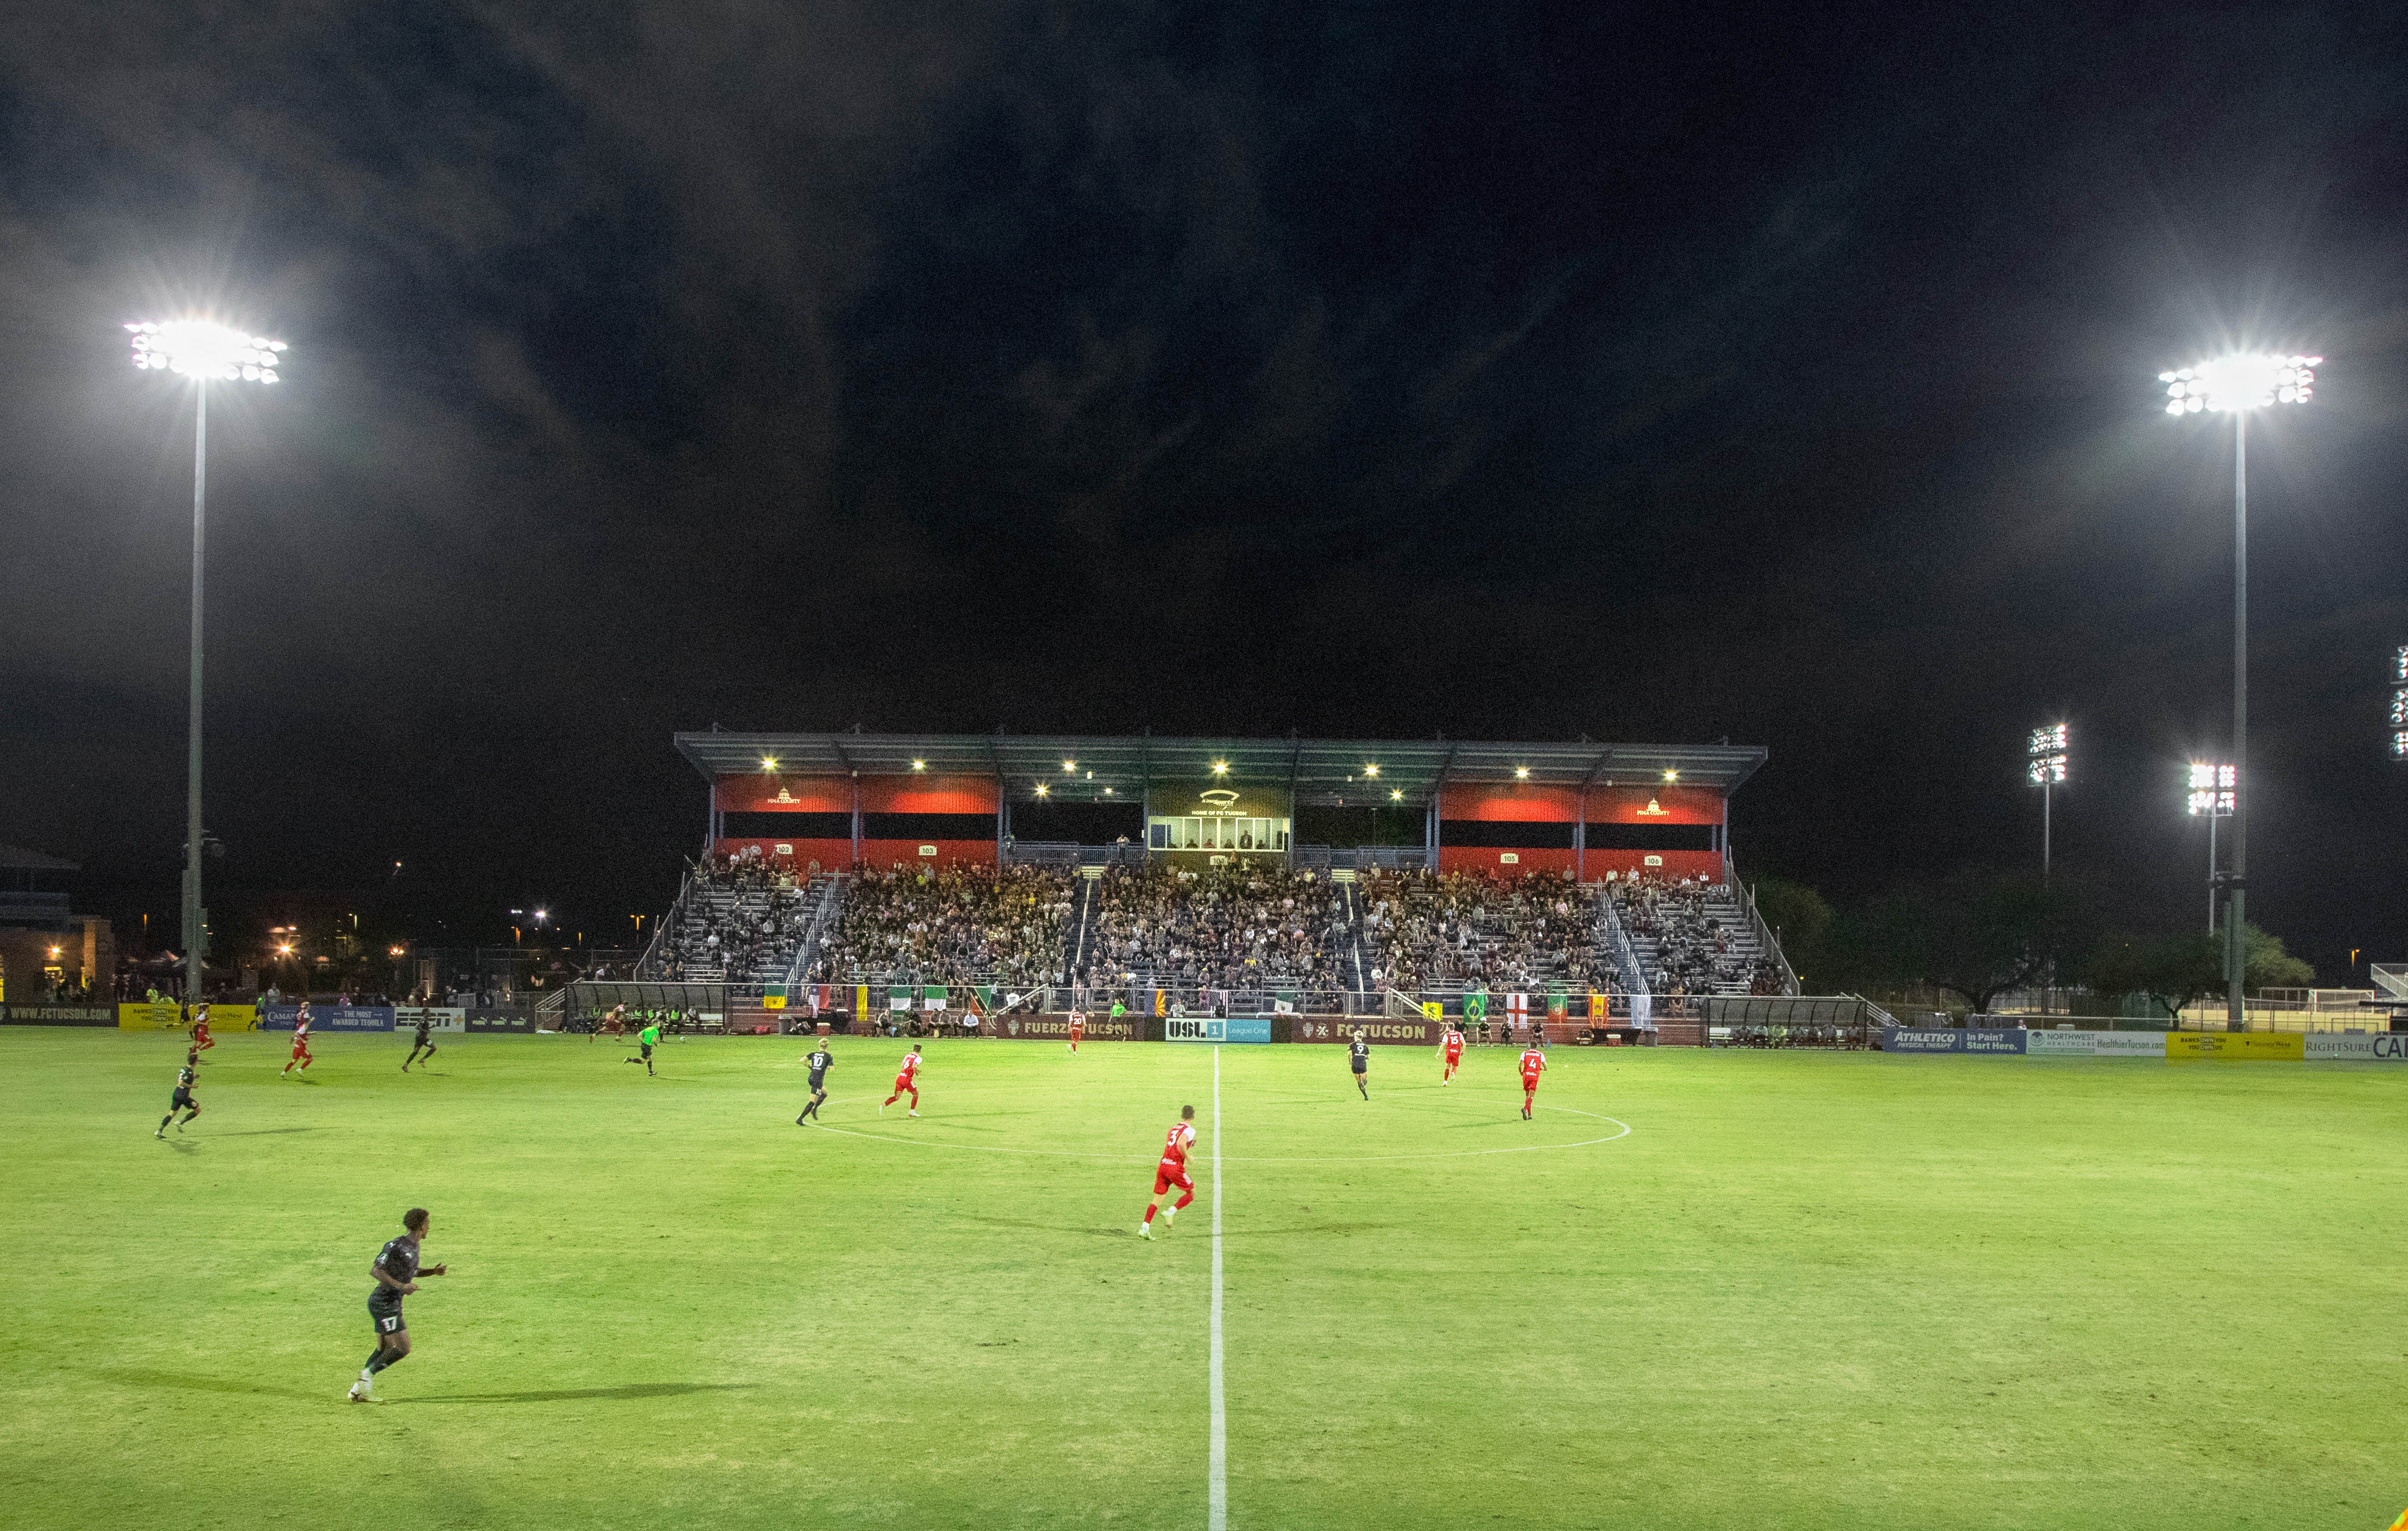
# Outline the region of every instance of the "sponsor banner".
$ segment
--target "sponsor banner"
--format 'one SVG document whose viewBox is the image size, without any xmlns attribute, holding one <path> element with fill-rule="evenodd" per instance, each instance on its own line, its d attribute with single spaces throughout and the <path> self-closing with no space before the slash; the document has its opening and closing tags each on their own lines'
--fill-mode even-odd
<svg viewBox="0 0 2408 1531">
<path fill-rule="evenodd" d="M 1349 1018 L 1298 1020 L 1291 1033 L 1295 1042 L 1347 1043 L 1356 1030 L 1363 1033 L 1367 1041 L 1376 1045 L 1437 1046 L 1447 1029 L 1443 1020 L 1367 1017 Z"/>
<path fill-rule="evenodd" d="M 2028 1056 L 2095 1056 L 2100 1033 L 2089 1030 L 2031 1030 L 2027 1033 L 2025 1050 Z"/>
<path fill-rule="evenodd" d="M 113 1003 L 83 1004 L 12 1003 L 0 1005 L 0 1024 L 107 1027 L 121 1026 L 120 1006 Z"/>
<path fill-rule="evenodd" d="M 181 1005 L 177 1002 L 164 1001 L 156 1003 L 131 1003 L 120 1004 L 117 1008 L 119 1028 L 131 1031 L 178 1031 L 183 1029 Z"/>
<path fill-rule="evenodd" d="M 2304 1036 L 2296 1033 L 2170 1033 L 2165 1036 L 2166 1055 L 2170 1060 L 2273 1061 L 2301 1061 L 2304 1057 Z"/>
<path fill-rule="evenodd" d="M 2153 1032 L 2103 1032 L 2094 1033 L 2096 1056 L 2163 1059 L 2167 1056 L 2167 1033 Z"/>
<path fill-rule="evenodd" d="M 463 1028 L 466 1033 L 531 1033 L 536 1030 L 533 1015 L 518 1010 L 492 1008 L 471 1008 L 463 1012 Z"/>
<path fill-rule="evenodd" d="M 1939 1054 L 2023 1055 L 2028 1033 L 2020 1029 L 1921 1028 L 1886 1025 L 1883 1028 L 1882 1049 L 1890 1052 Z"/>
<path fill-rule="evenodd" d="M 394 1030 L 394 1008 L 391 1006 L 311 1006 L 312 1032 L 390 1032 Z M 300 1005 L 280 1005 L 260 1006 L 259 1031 L 294 1031 Z"/>
<path fill-rule="evenodd" d="M 1172 1018 L 1165 1019 L 1165 1041 L 1188 1042 L 1240 1044 L 1268 1044 L 1270 1040 L 1270 1019 L 1267 1016 L 1214 1018 L 1204 1017 Z"/>
<path fill-rule="evenodd" d="M 1010 1012 L 997 1018 L 988 1030 L 1001 1038 L 1066 1041 L 1069 1034 L 1069 1016 L 1064 1013 L 1034 1014 Z M 1083 1018 L 1082 1041 L 1140 1040 L 1139 1018 L 1133 1015 L 1118 1019 L 1090 1015 Z"/>
<path fill-rule="evenodd" d="M 422 1016 L 427 1020 L 431 1031 L 440 1033 L 459 1033 L 465 1031 L 466 1009 L 452 1007 L 405 1007 L 394 1009 L 394 1031 L 413 1033 Z"/>
<path fill-rule="evenodd" d="M 2304 1055 L 2307 1061 L 2341 1061 L 2398 1062 L 2408 1062 L 2408 1034 L 2375 1033 L 2358 1034 L 2316 1033 L 2304 1036 Z"/>
</svg>

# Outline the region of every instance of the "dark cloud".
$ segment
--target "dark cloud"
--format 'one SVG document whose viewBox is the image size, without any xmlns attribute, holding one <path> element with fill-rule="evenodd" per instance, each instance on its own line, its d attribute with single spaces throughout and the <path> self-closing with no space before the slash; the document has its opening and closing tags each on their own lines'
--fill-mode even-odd
<svg viewBox="0 0 2408 1531">
<path fill-rule="evenodd" d="M 8 557 L 0 676 L 5 837 L 84 855 L 123 909 L 168 907 L 179 843 L 190 435 L 181 392 L 123 366 L 115 325 L 138 313 L 211 304 L 293 341 L 292 384 L 212 412 L 212 800 L 233 885 L 345 887 L 397 858 L 439 870 L 463 912 L 542 889 L 604 910 L 653 904 L 699 817 L 666 731 L 702 725 L 1488 733 L 1762 740 L 1775 761 L 1740 805 L 1741 857 L 1854 892 L 1924 863 L 2028 856 L 2038 824 L 2015 780 L 2020 732 L 2062 710 L 2082 744 L 2059 842 L 2149 917 L 2186 918 L 2198 873 L 2172 773 L 2220 739 L 2229 681 L 2229 483 L 2212 435 L 2152 414 L 2150 372 L 2230 337 L 2314 343 L 2331 356 L 2323 398 L 2254 440 L 2258 909 L 2323 963 L 2385 936 L 2401 784 L 2374 754 L 2386 655 L 2408 631 L 2401 593 L 2403 80 L 2401 22 L 2380 7 L 1637 13 L 1579 7 L 264 6 L 226 14 L 121 4 L 43 7 L 0 65 L 0 492 Z"/>
</svg>

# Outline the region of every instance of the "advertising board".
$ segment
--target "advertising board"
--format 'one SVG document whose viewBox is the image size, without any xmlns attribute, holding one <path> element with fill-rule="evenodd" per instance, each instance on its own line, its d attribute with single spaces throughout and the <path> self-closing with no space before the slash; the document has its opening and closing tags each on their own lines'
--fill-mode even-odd
<svg viewBox="0 0 2408 1531">
<path fill-rule="evenodd" d="M 2309 1033 L 2304 1036 L 2304 1056 L 2307 1061 L 2337 1061 L 2387 1062 L 2408 1062 L 2408 1034 L 2374 1033 Z"/>
<path fill-rule="evenodd" d="M 2024 1055 L 2027 1033 L 2019 1029 L 1920 1028 L 1886 1025 L 1883 1028 L 1882 1049 L 1886 1052 L 1939 1054 Z"/>
<path fill-rule="evenodd" d="M 100 1027 L 116 1027 L 120 1025 L 119 1006 L 112 1003 L 86 1004 L 12 1003 L 0 1005 L 0 1024 Z"/>
<path fill-rule="evenodd" d="M 2304 1035 L 2295 1033 L 2168 1033 L 2165 1041 L 2167 1058 L 2177 1061 L 2301 1061 L 2304 1057 Z"/>
<path fill-rule="evenodd" d="M 1269 1017 L 1212 1018 L 1206 1017 L 1168 1018 L 1163 1021 L 1165 1041 L 1226 1044 L 1268 1044 L 1271 1039 Z"/>
<path fill-rule="evenodd" d="M 2027 1033 L 2025 1051 L 2028 1056 L 2094 1056 L 2099 1033 L 2090 1030 L 2033 1030 Z"/>
<path fill-rule="evenodd" d="M 431 1031 L 438 1033 L 460 1033 L 466 1030 L 465 1019 L 466 1012 L 464 1008 L 403 1006 L 394 1009 L 394 1031 L 413 1033 L 422 1016 L 427 1020 Z"/>
<path fill-rule="evenodd" d="M 463 1029 L 469 1033 L 532 1033 L 536 1029 L 532 1015 L 522 1010 L 493 1008 L 471 1008 L 463 1012 Z"/>
<path fill-rule="evenodd" d="M 2097 1056 L 2111 1057 L 2145 1058 L 2162 1060 L 2167 1056 L 2166 1033 L 2152 1032 L 2105 1032 L 2095 1033 L 2094 1050 Z"/>
<path fill-rule="evenodd" d="M 1025 1039 L 1067 1041 L 1069 1033 L 1068 1014 L 1008 1012 L 991 1022 L 992 1033 L 1004 1039 Z M 1139 1040 L 1139 1018 L 1132 1015 L 1116 1019 L 1101 1015 L 1088 1015 L 1082 1025 L 1083 1041 Z"/>
<path fill-rule="evenodd" d="M 162 1001 L 155 1003 L 126 1003 L 117 1006 L 118 1024 L 121 1029 L 131 1031 L 176 1031 L 183 1028 L 181 1005 L 177 1002 Z"/>
<path fill-rule="evenodd" d="M 312 1031 L 320 1032 L 392 1032 L 394 1028 L 394 1009 L 391 1006 L 369 1006 L 311 1005 Z M 294 1031 L 299 1005 L 276 1004 L 260 1007 L 259 1031 Z"/>
<path fill-rule="evenodd" d="M 1394 1017 L 1361 1017 L 1326 1019 L 1299 1019 L 1294 1027 L 1293 1039 L 1297 1042 L 1341 1043 L 1349 1041 L 1355 1031 L 1363 1032 L 1368 1042 L 1377 1045 L 1436 1046 L 1444 1035 L 1446 1022 L 1435 1018 L 1405 1019 Z"/>
</svg>

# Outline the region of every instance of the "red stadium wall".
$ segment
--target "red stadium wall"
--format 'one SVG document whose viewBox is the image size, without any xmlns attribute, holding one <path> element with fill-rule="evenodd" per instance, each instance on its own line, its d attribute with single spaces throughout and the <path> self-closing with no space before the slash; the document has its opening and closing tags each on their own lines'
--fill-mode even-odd
<svg viewBox="0 0 2408 1531">
<path fill-rule="evenodd" d="M 1659 787 L 1592 787 L 1587 796 L 1587 816 L 1591 822 L 1606 823 L 1707 825 L 1723 822 L 1723 799 L 1709 789 L 1667 785 Z"/>
<path fill-rule="evenodd" d="M 1440 818 L 1446 819 L 1513 822 L 1573 823 L 1581 818 L 1579 789 L 1572 787 L 1521 783 L 1461 785 L 1443 787 L 1440 794 Z"/>
<path fill-rule="evenodd" d="M 889 813 L 996 814 L 1000 784 L 992 779 L 935 777 L 916 773 L 901 777 L 862 777 L 860 784 L 863 813 Z"/>
<path fill-rule="evenodd" d="M 853 784 L 850 778 L 783 776 L 766 773 L 719 777 L 715 805 L 724 812 L 792 812 L 851 813 L 853 809 Z"/>
<path fill-rule="evenodd" d="M 1441 844 L 1440 850 L 1440 868 L 1442 873 L 1483 873 L 1506 878 L 1541 871 L 1558 875 L 1574 869 L 1576 853 L 1570 848 L 1508 849 L 1449 846 Z M 1594 855 L 1591 857 L 1591 876 L 1596 875 Z"/>
</svg>

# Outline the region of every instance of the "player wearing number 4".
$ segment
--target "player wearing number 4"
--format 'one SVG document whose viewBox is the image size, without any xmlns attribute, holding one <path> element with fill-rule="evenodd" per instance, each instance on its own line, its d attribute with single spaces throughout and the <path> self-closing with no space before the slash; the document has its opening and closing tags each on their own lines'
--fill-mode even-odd
<svg viewBox="0 0 2408 1531">
<path fill-rule="evenodd" d="M 1443 1038 L 1441 1052 L 1443 1064 L 1442 1084 L 1450 1084 L 1459 1065 L 1465 1043 L 1465 1037 L 1460 1026 L 1450 1023 Z"/>
<path fill-rule="evenodd" d="M 1545 1054 L 1533 1045 L 1521 1054 L 1519 1066 L 1526 1095 L 1522 1114 L 1526 1120 L 1532 1119 L 1534 1098 L 1540 1076 L 1546 1065 Z"/>
<path fill-rule="evenodd" d="M 1186 1169 L 1186 1161 L 1196 1134 L 1192 1124 L 1195 1106 L 1182 1105 L 1181 1119 L 1168 1130 L 1156 1175 L 1153 1199 L 1149 1203 L 1138 1231 L 1139 1236 L 1151 1240 L 1153 1223 L 1163 1196 L 1175 1187 L 1182 1192 L 1178 1200 L 1161 1214 L 1167 1227 L 1177 1211 L 1190 1204 L 1195 1196 L 1195 1188 Z"/>
<path fill-rule="evenodd" d="M 908 1092 L 912 1100 L 907 1115 L 916 1118 L 919 1094 L 916 1086 L 916 1074 L 922 1062 L 921 1045 L 915 1043 L 904 1059 L 895 1083 L 895 1091 L 879 1106 L 880 1113 Z"/>
</svg>

